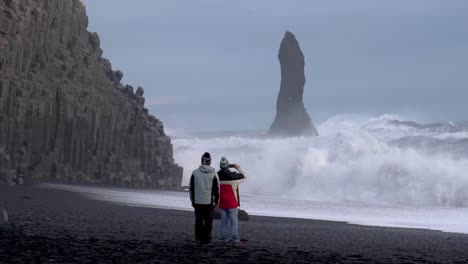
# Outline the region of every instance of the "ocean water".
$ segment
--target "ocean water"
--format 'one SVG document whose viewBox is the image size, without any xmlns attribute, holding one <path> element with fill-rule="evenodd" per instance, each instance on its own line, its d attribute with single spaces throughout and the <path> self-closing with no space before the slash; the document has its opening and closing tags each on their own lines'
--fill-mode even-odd
<svg viewBox="0 0 468 264">
<path fill-rule="evenodd" d="M 430 229 L 468 234 L 468 129 L 466 124 L 449 122 L 425 125 L 414 122 L 403 121 L 398 116 L 386 115 L 372 118 L 360 116 L 336 116 L 317 126 L 320 136 L 312 138 L 301 137 L 293 138 L 268 138 L 263 131 L 208 133 L 173 138 L 175 159 L 184 169 L 183 185 L 187 185 L 192 170 L 200 165 L 200 156 L 206 151 L 212 154 L 213 166 L 217 168 L 220 158 L 224 156 L 243 167 L 248 178 L 240 187 L 242 208 L 252 215 L 288 217 L 340 221 L 363 225 Z M 151 191 L 60 185 L 47 185 L 46 188 L 59 188 L 80 192 L 89 198 L 133 206 L 137 206 L 191 210 L 188 193 L 179 192 Z"/>
<path fill-rule="evenodd" d="M 220 137 L 215 135 L 179 138 L 173 140 L 175 159 L 184 169 L 183 185 L 187 185 L 192 171 L 199 166 L 201 155 L 206 151 L 211 152 L 213 159 L 213 167 L 218 168 L 220 158 L 225 155 L 231 163 L 239 163 L 244 169 L 249 179 L 241 186 L 242 193 L 251 195 L 321 202 L 352 202 L 375 205 L 454 207 L 468 207 L 468 130 L 465 126 L 451 122 L 423 125 L 414 122 L 400 121 L 399 116 L 385 115 L 374 118 L 356 116 L 336 116 L 317 126 L 320 137 L 278 138 L 274 139 L 263 136 L 261 132 L 255 134 L 227 136 L 224 132 Z"/>
</svg>

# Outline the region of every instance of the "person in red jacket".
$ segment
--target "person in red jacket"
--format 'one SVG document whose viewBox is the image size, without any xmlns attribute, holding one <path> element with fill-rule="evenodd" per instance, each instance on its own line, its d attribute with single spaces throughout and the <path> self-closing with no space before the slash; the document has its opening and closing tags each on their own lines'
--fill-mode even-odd
<svg viewBox="0 0 468 264">
<path fill-rule="evenodd" d="M 239 185 L 247 178 L 241 167 L 237 164 L 230 164 L 228 160 L 223 156 L 220 162 L 220 170 L 218 171 L 218 175 L 220 182 L 220 194 L 219 207 L 221 214 L 221 238 L 224 242 L 228 242 L 227 229 L 228 221 L 231 225 L 232 242 L 236 243 L 240 242 L 238 227 L 238 207 L 240 206 Z M 230 168 L 234 168 L 238 171 L 231 171 Z"/>
</svg>

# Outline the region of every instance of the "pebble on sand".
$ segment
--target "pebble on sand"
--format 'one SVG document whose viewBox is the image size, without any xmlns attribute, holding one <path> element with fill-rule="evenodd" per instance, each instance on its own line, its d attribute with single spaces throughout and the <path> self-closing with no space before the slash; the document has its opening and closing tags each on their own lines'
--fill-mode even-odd
<svg viewBox="0 0 468 264">
<path fill-rule="evenodd" d="M 1 208 L 2 216 L 1 218 L 3 222 L 7 222 L 9 221 L 7 212 L 5 208 Z"/>
</svg>

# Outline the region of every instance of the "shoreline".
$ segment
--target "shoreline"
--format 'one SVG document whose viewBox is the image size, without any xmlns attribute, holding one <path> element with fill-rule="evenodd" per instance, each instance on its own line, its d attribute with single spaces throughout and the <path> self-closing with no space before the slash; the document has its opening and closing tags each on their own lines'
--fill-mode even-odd
<svg viewBox="0 0 468 264">
<path fill-rule="evenodd" d="M 468 210 L 463 208 L 443 207 L 425 207 L 371 204 L 327 202 L 291 199 L 243 194 L 243 201 L 241 209 L 245 210 L 251 215 L 273 217 L 318 220 L 339 222 L 364 226 L 422 229 L 452 233 L 468 234 Z M 188 192 L 165 190 L 148 190 L 82 185 L 50 184 L 41 184 L 41 187 L 78 192 L 91 199 L 111 202 L 123 205 L 165 209 L 172 209 L 188 211 L 193 210 L 187 202 Z"/>
<path fill-rule="evenodd" d="M 0 186 L 0 206 L 6 205 L 10 219 L 9 223 L 0 225 L 0 263 L 207 263 L 286 263 L 290 262 L 301 263 L 468 263 L 468 235 L 420 229 L 364 226 L 330 221 L 261 216 L 251 215 L 249 222 L 240 222 L 240 232 L 245 248 L 234 248 L 219 242 L 219 221 L 214 219 L 213 236 L 213 243 L 208 246 L 199 246 L 194 242 L 193 231 L 194 212 L 175 210 L 125 206 L 99 201 L 86 199 L 81 194 L 60 190 L 39 188 L 35 186 L 28 185 L 11 187 Z"/>
</svg>

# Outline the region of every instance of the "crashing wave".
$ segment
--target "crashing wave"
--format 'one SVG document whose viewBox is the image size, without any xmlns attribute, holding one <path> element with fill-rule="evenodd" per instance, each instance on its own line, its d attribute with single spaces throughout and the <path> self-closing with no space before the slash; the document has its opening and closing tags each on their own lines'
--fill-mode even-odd
<svg viewBox="0 0 468 264">
<path fill-rule="evenodd" d="M 275 139 L 259 137 L 227 136 L 212 138 L 186 138 L 174 140 L 176 160 L 184 166 L 186 182 L 191 171 L 198 166 L 200 153 L 207 151 L 211 152 L 215 162 L 222 156 L 227 156 L 231 160 L 241 164 L 248 173 L 249 179 L 242 187 L 243 192 L 256 195 L 269 196 L 306 200 L 380 204 L 428 206 L 468 206 L 468 175 L 468 138 L 466 130 L 449 123 L 425 125 L 414 122 L 406 122 L 392 116 L 387 115 L 378 118 L 368 119 L 357 116 L 340 116 L 334 117 L 321 124 L 318 128 L 321 133 L 320 137 L 312 138 L 283 138 Z"/>
</svg>

